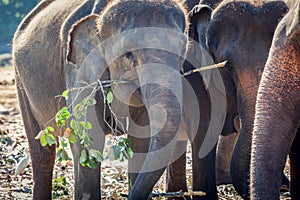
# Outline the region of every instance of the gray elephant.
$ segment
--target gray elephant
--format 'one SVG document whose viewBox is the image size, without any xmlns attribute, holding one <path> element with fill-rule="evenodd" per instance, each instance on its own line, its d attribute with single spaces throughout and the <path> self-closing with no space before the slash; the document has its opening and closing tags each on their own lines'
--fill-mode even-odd
<svg viewBox="0 0 300 200">
<path fill-rule="evenodd" d="M 207 47 L 215 62 L 221 62 L 227 60 L 226 67 L 219 69 L 225 85 L 227 97 L 227 115 L 223 133 L 231 133 L 234 128 L 234 119 L 238 113 L 240 120 L 241 128 L 239 137 L 234 150 L 231 165 L 231 177 L 235 188 L 240 195 L 245 198 L 249 198 L 249 193 L 248 189 L 249 181 L 251 138 L 253 126 L 257 91 L 260 79 L 268 54 L 271 44 L 274 32 L 279 20 L 284 16 L 288 9 L 286 5 L 283 1 L 260 1 L 224 0 L 213 10 L 201 4 L 193 9 L 193 17 L 195 20 L 197 37 L 202 38 L 207 43 Z M 212 16 L 206 20 L 206 33 L 203 35 L 203 21 L 199 21 L 203 14 Z M 207 75 L 203 78 L 210 80 L 210 76 Z"/>
<path fill-rule="evenodd" d="M 120 116 L 125 113 L 130 119 L 128 126 L 128 131 L 132 149 L 135 153 L 133 159 L 129 162 L 130 180 L 133 184 L 128 199 L 147 199 L 153 187 L 169 163 L 175 146 L 177 135 L 182 119 L 181 105 L 182 97 L 182 84 L 180 72 L 182 61 L 185 55 L 186 37 L 183 33 L 187 27 L 186 12 L 183 7 L 175 1 L 170 0 L 164 1 L 132 1 L 122 0 L 109 2 L 105 0 L 101 1 L 62 0 L 58 1 L 44 0 L 23 20 L 15 34 L 13 42 L 13 60 L 15 68 L 16 84 L 23 119 L 30 148 L 32 162 L 34 183 L 33 199 L 51 199 L 51 188 L 52 174 L 55 156 L 55 146 L 42 147 L 40 142 L 34 138 L 40 130 L 44 129 L 47 124 L 56 127 L 55 123 L 51 119 L 58 110 L 58 106 L 66 105 L 54 97 L 68 88 L 80 85 L 82 81 L 87 83 L 98 80 L 118 80 L 112 89 L 115 96 L 112 106 L 116 115 Z M 79 163 L 79 155 L 82 149 L 81 145 L 72 145 L 74 160 L 75 184 L 75 199 L 100 199 L 100 163 L 95 170 L 83 167 Z M 96 94 L 97 103 L 95 107 L 90 109 L 87 118 L 94 124 L 90 134 L 93 139 L 92 148 L 102 150 L 104 143 L 105 134 L 111 131 L 104 121 L 112 121 L 112 116 L 105 112 L 102 94 Z M 73 93 L 65 104 L 74 109 L 71 104 L 74 97 Z M 90 91 L 81 94 L 82 97 Z"/>
<path fill-rule="evenodd" d="M 217 184 L 226 184 L 231 183 L 230 168 L 230 163 L 233 150 L 234 147 L 239 134 L 239 120 L 237 114 L 237 110 L 236 103 L 233 96 L 230 96 L 232 93 L 227 92 L 227 104 L 226 119 L 220 136 L 217 147 L 216 162 L 216 180 Z M 209 51 L 206 42 L 206 34 L 210 19 L 211 13 L 223 0 L 201 0 L 198 5 L 191 10 L 189 15 L 191 19 L 191 22 L 189 36 L 190 37 L 199 42 L 200 46 L 203 48 L 202 51 Z M 214 81 L 216 79 L 211 79 L 212 74 L 208 73 L 202 73 L 206 82 L 210 80 Z M 198 53 L 194 52 L 194 56 L 202 58 Z M 209 53 L 206 55 L 210 57 Z M 210 60 L 205 58 L 204 60 Z"/>
<path fill-rule="evenodd" d="M 216 159 L 216 145 L 220 133 L 236 132 L 235 128 L 228 116 L 224 126 L 224 121 L 226 113 L 226 94 L 222 79 L 217 69 L 211 72 L 201 72 L 201 74 L 193 74 L 185 77 L 196 93 L 200 114 L 200 120 L 197 125 L 196 136 L 188 132 L 189 137 L 192 144 L 193 170 L 193 190 L 198 191 L 204 191 L 207 195 L 199 199 L 218 199 L 216 187 L 216 177 L 215 168 L 220 169 L 223 171 L 217 173 L 218 177 L 217 181 L 220 183 L 230 182 L 229 167 L 229 160 L 236 136 L 234 133 L 234 139 L 230 136 L 230 141 L 227 139 L 223 140 L 223 136 L 218 148 L 219 161 L 217 166 L 215 167 Z M 211 8 L 203 4 L 203 12 L 195 17 L 193 14 L 199 10 L 196 7 L 189 12 L 190 22 L 189 36 L 190 40 L 186 60 L 183 66 L 184 72 L 207 65 L 214 64 L 208 52 L 206 45 L 206 41 L 205 34 L 208 21 L 210 17 Z M 168 191 L 186 190 L 185 166 L 186 162 L 185 157 L 181 151 L 181 157 L 169 166 L 167 172 L 168 179 L 167 186 Z M 192 5 L 196 4 L 197 1 L 190 1 L 183 1 L 190 11 Z M 178 141 L 177 145 L 181 147 L 180 149 L 186 149 L 187 141 Z M 195 30 L 201 26 L 201 37 L 195 34 Z M 191 111 L 183 113 L 191 115 L 196 109 L 188 109 Z M 211 1 L 211 6 L 217 5 L 217 1 Z M 204 154 L 203 149 L 208 149 Z M 184 102 L 184 106 L 190 104 Z M 193 197 L 194 200 L 200 197 Z M 218 114 L 214 113 L 217 109 Z M 227 163 L 220 162 L 225 160 Z M 184 118 L 190 118 L 188 115 Z M 230 142 L 225 145 L 224 142 Z M 206 79 L 207 75 L 211 76 Z M 207 80 L 212 77 L 211 81 Z M 226 152 L 222 152 L 225 148 Z M 190 131 L 193 133 L 196 131 Z"/>
<path fill-rule="evenodd" d="M 197 106 L 200 112 L 200 119 L 196 124 L 192 125 L 188 121 L 187 130 L 192 126 L 199 128 L 187 132 L 192 145 L 193 169 L 193 191 L 203 191 L 206 193 L 206 197 L 201 197 L 201 199 L 217 199 L 215 168 L 216 152 L 216 146 L 219 135 L 222 131 L 225 117 L 226 101 L 226 94 L 222 79 L 218 70 L 208 73 L 214 77 L 214 81 L 208 82 L 203 81 L 203 75 L 207 72 L 192 74 L 185 77 L 193 89 L 192 90 L 196 93 L 198 105 Z M 183 66 L 184 72 L 207 65 L 214 64 L 207 51 L 205 43 L 203 40 L 193 35 L 195 27 L 196 20 L 190 17 L 190 30 L 188 31 L 190 39 L 186 60 Z M 167 172 L 169 182 L 167 182 L 167 190 L 170 191 L 186 190 L 185 165 L 186 164 L 185 155 L 182 155 L 181 157 L 170 165 Z M 187 108 L 188 112 L 184 112 L 184 119 L 188 119 L 194 117 L 196 112 L 195 108 Z M 183 2 L 189 10 L 198 2 L 188 0 Z M 210 18 L 210 15 L 202 15 L 200 24 L 205 27 L 207 18 Z M 186 149 L 187 141 L 178 141 L 177 145 L 182 147 L 179 149 Z M 185 103 L 186 98 L 184 98 L 184 108 L 191 103 Z M 191 95 L 186 95 L 184 90 L 184 97 Z M 193 16 L 190 11 L 189 17 Z M 200 197 L 193 197 L 193 199 L 197 199 Z"/>
<path fill-rule="evenodd" d="M 295 0 L 286 16 L 280 22 L 275 32 L 271 48 L 259 87 L 255 113 L 255 117 L 252 144 L 251 161 L 251 199 L 279 199 L 281 179 L 281 173 L 285 166 L 287 155 L 289 155 L 290 161 L 290 172 L 291 176 L 290 191 L 292 199 L 300 199 L 300 193 L 299 189 L 300 185 L 300 161 L 299 157 L 300 153 L 300 137 L 299 124 L 300 116 L 299 112 L 300 108 L 300 52 L 299 48 L 300 34 L 300 23 L 299 19 L 300 13 L 300 2 Z"/>
</svg>

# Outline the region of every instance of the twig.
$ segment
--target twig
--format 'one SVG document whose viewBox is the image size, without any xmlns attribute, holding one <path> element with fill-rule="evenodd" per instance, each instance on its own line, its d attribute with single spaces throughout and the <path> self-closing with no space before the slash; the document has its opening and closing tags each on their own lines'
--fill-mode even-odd
<svg viewBox="0 0 300 200">
<path fill-rule="evenodd" d="M 103 111 L 103 119 L 105 123 L 110 129 L 112 132 L 112 133 L 114 132 L 113 128 L 106 120 L 106 107 L 107 103 L 106 105 L 107 100 L 106 98 L 106 94 L 103 87 L 102 83 L 98 78 L 97 83 L 98 81 L 98 87 L 99 85 L 103 98 L 103 102 L 104 106 Z"/>
<path fill-rule="evenodd" d="M 174 192 L 158 193 L 152 193 L 151 195 L 152 199 L 154 197 L 168 197 L 166 198 L 173 197 L 182 197 L 187 196 L 185 197 L 190 196 L 205 196 L 206 194 L 206 193 L 201 191 L 197 191 L 187 192 L 180 191 L 178 192 Z"/>
<path fill-rule="evenodd" d="M 183 74 L 183 76 L 185 76 L 189 75 L 193 73 L 204 71 L 213 69 L 218 68 L 224 67 L 226 65 L 227 61 L 226 61 L 212 65 L 208 66 L 206 66 L 199 68 L 188 71 Z"/>
</svg>

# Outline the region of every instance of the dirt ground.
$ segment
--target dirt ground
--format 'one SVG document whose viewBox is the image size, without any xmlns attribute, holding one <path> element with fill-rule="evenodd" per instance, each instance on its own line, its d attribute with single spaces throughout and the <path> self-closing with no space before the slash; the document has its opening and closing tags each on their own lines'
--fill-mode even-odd
<svg viewBox="0 0 300 200">
<path fill-rule="evenodd" d="M 24 149 L 28 147 L 26 138 L 17 102 L 14 83 L 13 70 L 10 66 L 4 68 L 0 68 L 0 199 L 32 199 L 32 188 L 33 184 L 32 177 L 32 168 L 30 162 L 27 166 L 22 174 L 18 176 L 14 176 L 16 165 L 21 159 L 25 157 Z M 102 199 L 122 199 L 120 193 L 127 194 L 127 184 L 126 163 L 116 162 L 104 161 L 102 165 Z M 54 178 L 65 177 L 66 184 L 59 182 L 53 193 L 53 197 L 57 199 L 72 199 L 74 181 L 72 176 L 72 162 L 65 162 L 56 164 L 54 171 Z M 236 193 L 232 186 L 233 185 L 222 185 L 218 187 L 219 195 L 219 199 L 242 199 Z M 155 192 L 161 192 L 165 191 L 165 176 L 163 176 L 156 185 L 154 189 Z M 187 178 L 190 190 L 192 185 L 191 174 L 191 157 L 189 152 L 187 159 L 188 165 Z M 288 194 L 284 194 L 280 199 L 289 199 Z M 110 141 L 108 140 L 107 144 L 109 145 Z"/>
</svg>

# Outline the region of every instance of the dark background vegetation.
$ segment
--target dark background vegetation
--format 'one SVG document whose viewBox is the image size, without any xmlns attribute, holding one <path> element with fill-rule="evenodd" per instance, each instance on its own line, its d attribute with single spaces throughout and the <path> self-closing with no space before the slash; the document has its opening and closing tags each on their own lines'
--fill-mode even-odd
<svg viewBox="0 0 300 200">
<path fill-rule="evenodd" d="M 0 53 L 6 53 L 11 51 L 11 44 L 13 36 L 14 33 L 18 25 L 21 21 L 32 9 L 38 2 L 38 0 L 0 0 Z"/>
</svg>

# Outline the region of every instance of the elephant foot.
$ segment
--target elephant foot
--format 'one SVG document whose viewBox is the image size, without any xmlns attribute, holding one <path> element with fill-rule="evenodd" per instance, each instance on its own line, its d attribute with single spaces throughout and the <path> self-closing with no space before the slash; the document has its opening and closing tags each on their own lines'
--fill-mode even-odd
<svg viewBox="0 0 300 200">
<path fill-rule="evenodd" d="M 173 159 L 179 158 L 178 159 L 174 161 L 168 166 L 167 171 L 166 182 L 167 188 L 167 192 L 173 192 L 182 191 L 186 192 L 187 191 L 186 172 L 186 153 L 185 151 L 187 147 L 187 141 L 177 141 L 175 151 L 173 155 Z M 178 200 L 191 199 L 188 197 L 170 197 L 169 200 L 174 199 Z"/>
<path fill-rule="evenodd" d="M 230 177 L 230 172 L 219 169 L 217 169 L 216 172 L 216 184 L 218 185 L 227 184 L 231 184 L 232 182 L 231 175 Z"/>
</svg>

